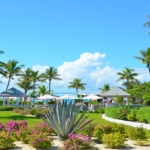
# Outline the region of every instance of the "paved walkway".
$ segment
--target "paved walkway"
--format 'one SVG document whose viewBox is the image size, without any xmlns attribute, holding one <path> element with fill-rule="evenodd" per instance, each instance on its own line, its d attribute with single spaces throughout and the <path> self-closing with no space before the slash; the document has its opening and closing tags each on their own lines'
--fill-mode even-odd
<svg viewBox="0 0 150 150">
<path fill-rule="evenodd" d="M 117 119 L 115 119 L 108 117 L 104 114 L 103 113 L 102 118 L 111 122 L 113 122 L 127 125 L 135 127 L 141 127 L 141 126 L 146 129 L 150 130 L 150 124 L 146 124 L 137 122 L 126 121 Z"/>
</svg>

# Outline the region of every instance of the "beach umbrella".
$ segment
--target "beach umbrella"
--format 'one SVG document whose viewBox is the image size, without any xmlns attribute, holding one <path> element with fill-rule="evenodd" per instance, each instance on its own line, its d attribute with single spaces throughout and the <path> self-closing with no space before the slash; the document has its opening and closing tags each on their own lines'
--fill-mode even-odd
<svg viewBox="0 0 150 150">
<path fill-rule="evenodd" d="M 51 99 L 57 99 L 58 97 L 53 96 L 49 94 L 44 95 L 37 98 L 40 100 Z"/>
<path fill-rule="evenodd" d="M 82 98 L 82 99 L 86 99 L 93 100 L 102 99 L 104 97 L 100 97 L 98 96 L 93 94 L 89 94 L 88 96 Z"/>
<path fill-rule="evenodd" d="M 58 98 L 60 99 L 75 99 L 75 97 L 71 95 L 67 94 L 69 95 L 65 95 Z"/>
</svg>

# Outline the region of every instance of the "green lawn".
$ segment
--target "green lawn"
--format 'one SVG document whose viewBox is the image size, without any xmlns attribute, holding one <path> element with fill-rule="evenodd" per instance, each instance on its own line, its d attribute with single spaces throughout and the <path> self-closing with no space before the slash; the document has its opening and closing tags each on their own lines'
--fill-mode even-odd
<svg viewBox="0 0 150 150">
<path fill-rule="evenodd" d="M 29 125 L 33 125 L 40 122 L 43 122 L 43 120 L 39 118 L 35 117 L 26 116 L 20 115 L 18 115 L 12 111 L 0 111 L 0 123 L 5 123 L 12 120 L 25 120 L 27 121 Z M 101 116 L 101 114 L 95 113 L 87 113 L 85 114 L 89 116 L 89 119 L 94 119 L 93 121 L 94 125 L 95 123 L 97 127 L 98 126 L 101 124 L 105 125 L 108 124 L 112 124 L 111 122 L 104 120 Z M 150 138 L 150 130 L 148 130 L 146 131 Z M 78 114 L 81 115 L 81 113 Z M 126 127 L 128 127 L 127 125 Z"/>
<path fill-rule="evenodd" d="M 32 117 L 28 116 L 18 115 L 12 111 L 0 111 L 0 123 L 5 123 L 12 120 L 26 120 L 29 125 L 33 125 L 39 122 L 42 122 L 43 120 L 36 117 Z"/>
</svg>

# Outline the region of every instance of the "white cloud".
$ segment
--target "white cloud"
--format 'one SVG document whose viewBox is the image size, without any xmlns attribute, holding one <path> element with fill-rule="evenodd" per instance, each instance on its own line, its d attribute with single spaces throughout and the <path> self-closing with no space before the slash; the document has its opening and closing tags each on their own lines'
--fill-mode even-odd
<svg viewBox="0 0 150 150">
<path fill-rule="evenodd" d="M 73 80 L 75 78 L 79 78 L 83 80 L 81 81 L 87 84 L 86 89 L 86 90 L 82 92 L 91 92 L 95 93 L 99 92 L 98 88 L 103 87 L 103 84 L 109 84 L 112 86 L 121 86 L 121 82 L 119 82 L 117 83 L 116 81 L 118 77 L 116 74 L 117 72 L 121 72 L 124 68 L 118 69 L 110 67 L 109 63 L 104 63 L 107 65 L 104 67 L 101 66 L 102 62 L 102 58 L 103 60 L 105 58 L 105 54 L 102 54 L 98 52 L 97 52 L 93 54 L 91 53 L 83 53 L 77 60 L 70 62 L 65 62 L 60 66 L 57 68 L 61 77 L 64 80 L 62 81 L 52 81 L 52 88 L 54 91 L 55 92 L 64 92 L 68 93 L 73 91 L 74 92 L 75 92 L 75 88 L 71 90 L 67 88 L 69 82 Z M 137 73 L 139 73 L 139 76 L 137 77 L 141 82 L 148 81 L 150 77 L 148 73 L 148 69 L 147 68 L 143 69 L 139 68 L 134 68 Z M 41 73 L 45 72 L 46 70 L 49 66 L 45 66 L 37 65 L 32 67 L 33 70 L 37 70 Z M 3 86 L 3 90 L 5 89 L 7 84 L 7 80 L 3 78 L 2 80 L 4 83 L 0 85 L 5 85 Z M 10 83 L 10 87 L 15 86 L 16 88 L 16 80 L 15 80 Z M 48 83 L 46 83 L 44 84 L 48 86 Z M 2 88 L 0 89 L 1 91 L 2 89 Z"/>
</svg>

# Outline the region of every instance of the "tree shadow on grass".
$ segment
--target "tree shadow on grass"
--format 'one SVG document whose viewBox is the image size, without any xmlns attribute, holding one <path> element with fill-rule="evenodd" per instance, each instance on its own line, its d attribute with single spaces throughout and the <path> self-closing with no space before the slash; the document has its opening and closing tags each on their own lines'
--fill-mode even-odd
<svg viewBox="0 0 150 150">
<path fill-rule="evenodd" d="M 0 120 L 6 119 L 9 120 L 28 120 L 33 119 L 31 120 L 40 119 L 42 118 L 29 116 L 18 115 L 14 115 L 12 116 L 3 116 L 5 117 L 0 116 Z"/>
</svg>

